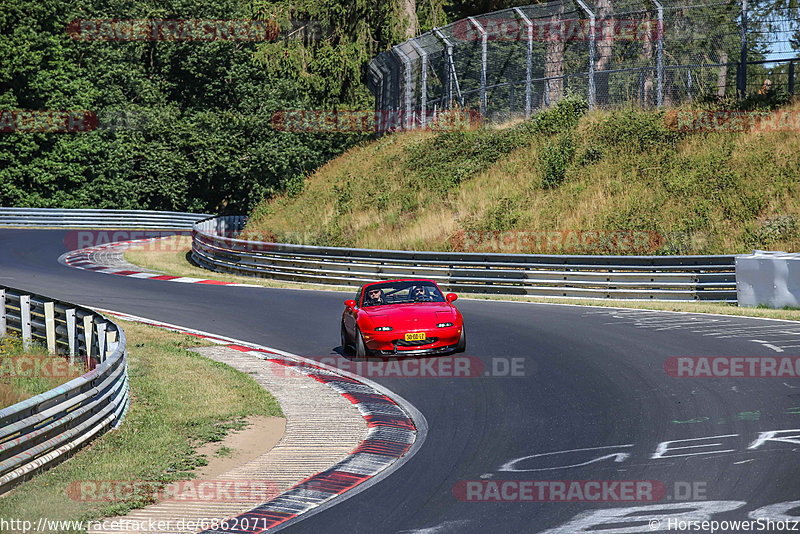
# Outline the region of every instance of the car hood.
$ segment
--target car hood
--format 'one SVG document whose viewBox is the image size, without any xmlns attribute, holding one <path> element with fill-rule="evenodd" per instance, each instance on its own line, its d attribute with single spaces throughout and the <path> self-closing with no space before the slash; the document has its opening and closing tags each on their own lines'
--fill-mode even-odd
<svg viewBox="0 0 800 534">
<path fill-rule="evenodd" d="M 442 322 L 454 322 L 456 315 L 455 308 L 447 303 L 435 302 L 433 303 L 392 304 L 368 308 L 364 310 L 372 321 L 378 326 L 383 322 L 387 326 L 406 326 L 411 327 L 415 326 L 424 327 Z"/>
</svg>

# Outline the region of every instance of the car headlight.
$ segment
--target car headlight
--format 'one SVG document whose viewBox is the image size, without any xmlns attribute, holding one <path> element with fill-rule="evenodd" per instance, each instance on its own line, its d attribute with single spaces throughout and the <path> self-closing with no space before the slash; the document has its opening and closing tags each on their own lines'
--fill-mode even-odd
<svg viewBox="0 0 800 534">
<path fill-rule="evenodd" d="M 380 327 L 376 327 L 375 330 L 376 331 L 392 331 L 393 329 L 392 327 L 388 326 L 384 326 Z"/>
<path fill-rule="evenodd" d="M 438 323 L 437 326 L 438 328 L 442 328 L 451 327 L 455 324 L 451 322 L 445 322 L 443 323 Z"/>
</svg>

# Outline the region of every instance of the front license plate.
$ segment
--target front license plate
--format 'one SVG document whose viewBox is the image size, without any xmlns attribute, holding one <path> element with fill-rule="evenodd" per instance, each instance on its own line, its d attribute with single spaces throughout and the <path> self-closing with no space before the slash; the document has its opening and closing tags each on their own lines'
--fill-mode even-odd
<svg viewBox="0 0 800 534">
<path fill-rule="evenodd" d="M 420 333 L 406 333 L 405 336 L 405 341 L 418 341 L 425 340 L 427 335 L 423 332 Z"/>
</svg>

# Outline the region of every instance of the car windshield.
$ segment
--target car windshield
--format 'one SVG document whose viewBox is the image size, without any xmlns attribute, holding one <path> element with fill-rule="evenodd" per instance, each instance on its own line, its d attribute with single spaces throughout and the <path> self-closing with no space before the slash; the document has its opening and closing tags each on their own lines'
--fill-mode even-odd
<svg viewBox="0 0 800 534">
<path fill-rule="evenodd" d="M 363 307 L 376 306 L 390 304 L 402 304 L 422 302 L 445 302 L 444 297 L 434 283 L 427 281 L 404 281 L 400 282 L 390 282 L 370 285 L 364 288 L 363 303 Z"/>
</svg>

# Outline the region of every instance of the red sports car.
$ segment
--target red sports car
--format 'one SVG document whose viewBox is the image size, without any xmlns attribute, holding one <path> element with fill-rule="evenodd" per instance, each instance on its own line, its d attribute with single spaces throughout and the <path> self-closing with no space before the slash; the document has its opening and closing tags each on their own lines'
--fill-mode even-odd
<svg viewBox="0 0 800 534">
<path fill-rule="evenodd" d="M 358 291 L 355 300 L 346 300 L 341 323 L 341 342 L 343 350 L 353 347 L 358 358 L 373 354 L 385 356 L 432 354 L 448 352 L 464 352 L 466 345 L 466 337 L 461 314 L 452 303 L 458 298 L 452 292 L 444 296 L 435 281 L 422 279 L 407 279 L 366 284 Z"/>
</svg>

